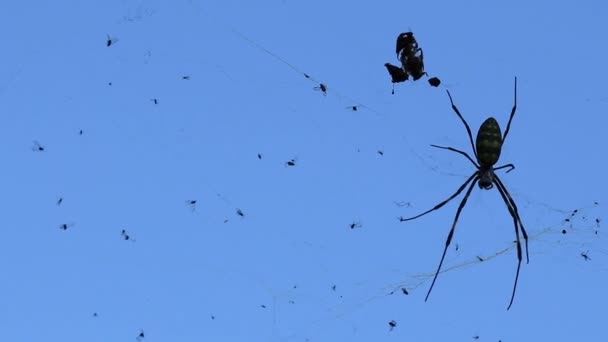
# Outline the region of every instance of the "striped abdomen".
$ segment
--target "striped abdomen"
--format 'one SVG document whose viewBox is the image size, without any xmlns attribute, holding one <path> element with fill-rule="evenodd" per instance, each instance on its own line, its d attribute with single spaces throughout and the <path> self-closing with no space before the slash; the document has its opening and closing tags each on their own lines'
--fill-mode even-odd
<svg viewBox="0 0 608 342">
<path fill-rule="evenodd" d="M 478 132 L 476 142 L 477 158 L 480 166 L 493 166 L 498 160 L 500 156 L 502 144 L 502 134 L 498 123 L 492 116 L 482 123 Z"/>
</svg>

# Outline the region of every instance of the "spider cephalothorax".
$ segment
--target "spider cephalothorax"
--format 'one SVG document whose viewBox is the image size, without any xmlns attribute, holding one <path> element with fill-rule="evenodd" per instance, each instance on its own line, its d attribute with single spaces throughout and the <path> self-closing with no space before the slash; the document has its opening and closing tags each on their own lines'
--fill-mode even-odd
<svg viewBox="0 0 608 342">
<path fill-rule="evenodd" d="M 522 250 L 520 240 L 520 230 L 525 242 L 527 263 L 529 262 L 528 253 L 528 237 L 518 212 L 516 204 L 495 171 L 507 168 L 509 172 L 514 169 L 514 164 L 507 164 L 497 167 L 493 166 L 499 161 L 501 150 L 510 128 L 511 122 L 516 111 L 517 95 L 517 78 L 515 78 L 514 103 L 504 135 L 502 135 L 498 122 L 492 117 L 484 121 L 480 127 L 474 145 L 470 127 L 455 105 L 448 90 L 448 94 L 452 108 L 465 126 L 476 161 L 465 152 L 451 147 L 432 145 L 437 148 L 449 150 L 460 154 L 467 158 L 477 169 L 460 187 L 454 194 L 431 209 L 413 217 L 407 218 L 400 217 L 400 221 L 408 221 L 418 218 L 442 207 L 461 193 L 468 186 L 467 190 L 457 210 L 455 217 L 448 235 L 441 259 L 425 300 L 429 297 L 442 265 L 448 248 L 451 242 L 459 216 L 476 183 L 483 189 L 489 190 L 496 186 L 512 218 L 515 229 L 518 264 L 511 299 L 507 310 L 511 307 L 515 294 L 522 258 Z"/>
</svg>

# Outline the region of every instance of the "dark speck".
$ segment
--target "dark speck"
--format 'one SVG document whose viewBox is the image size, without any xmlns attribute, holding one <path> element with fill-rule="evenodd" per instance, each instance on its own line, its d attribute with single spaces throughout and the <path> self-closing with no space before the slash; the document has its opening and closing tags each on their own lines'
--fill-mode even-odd
<svg viewBox="0 0 608 342">
<path fill-rule="evenodd" d="M 388 324 L 389 324 L 390 330 L 391 331 L 396 327 L 397 323 L 395 320 L 390 320 Z"/>
<path fill-rule="evenodd" d="M 435 77 L 428 79 L 429 84 L 434 87 L 438 87 L 439 86 L 441 82 L 439 78 Z"/>
</svg>

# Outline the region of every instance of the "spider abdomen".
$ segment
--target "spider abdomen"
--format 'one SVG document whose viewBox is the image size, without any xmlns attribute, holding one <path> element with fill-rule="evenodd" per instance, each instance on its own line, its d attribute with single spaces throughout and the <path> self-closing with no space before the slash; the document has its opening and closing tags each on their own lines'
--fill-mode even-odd
<svg viewBox="0 0 608 342">
<path fill-rule="evenodd" d="M 500 156 L 502 144 L 502 137 L 501 130 L 497 121 L 492 116 L 483 122 L 479 129 L 476 140 L 477 158 L 480 166 L 492 166 L 497 162 Z"/>
</svg>

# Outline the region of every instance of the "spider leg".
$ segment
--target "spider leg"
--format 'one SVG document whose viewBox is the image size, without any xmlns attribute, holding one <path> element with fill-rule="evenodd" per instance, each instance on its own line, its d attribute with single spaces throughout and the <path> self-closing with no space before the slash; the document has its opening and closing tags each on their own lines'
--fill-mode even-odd
<svg viewBox="0 0 608 342">
<path fill-rule="evenodd" d="M 479 169 L 479 165 L 465 152 L 451 147 L 438 146 L 438 145 L 431 144 L 432 147 L 449 150 L 460 154 L 464 156 L 473 163 L 474 166 Z"/>
<path fill-rule="evenodd" d="M 521 264 L 522 258 L 521 244 L 519 234 L 518 223 L 519 219 L 517 214 L 514 209 L 505 192 L 506 190 L 502 187 L 500 182 L 495 177 L 494 181 L 501 196 L 504 202 L 508 209 L 511 216 L 512 216 L 515 229 L 518 263 L 513 287 L 512 294 L 507 310 L 509 310 L 513 302 L 516 291 Z"/>
<path fill-rule="evenodd" d="M 437 278 L 444 260 L 447 250 L 451 242 L 459 216 L 469 197 L 475 185 L 479 179 L 478 171 L 473 176 L 475 177 L 473 181 L 469 187 L 458 208 L 451 228 L 448 235 L 439 265 L 438 266 L 431 285 L 429 289 L 425 298 L 425 301 L 427 301 L 429 297 Z M 459 191 L 463 189 L 471 178 L 459 189 Z"/>
<path fill-rule="evenodd" d="M 477 171 L 471 175 L 460 187 L 456 192 L 447 199 L 441 202 L 435 206 L 433 208 L 413 217 L 407 218 L 401 218 L 400 220 L 401 222 L 415 219 L 425 215 L 435 210 L 439 209 L 450 201 L 461 193 L 468 184 L 472 180 L 479 175 L 479 171 Z M 468 194 L 471 191 L 469 190 Z M 476 181 L 472 182 L 475 183 Z"/>
<path fill-rule="evenodd" d="M 468 134 L 472 148 L 476 158 L 477 160 L 477 154 L 474 143 L 473 142 L 471 130 L 468 124 L 459 111 L 454 103 L 450 93 L 449 94 L 449 90 L 446 89 L 447 92 L 451 103 L 452 108 L 464 124 Z"/>
<path fill-rule="evenodd" d="M 496 171 L 504 168 L 508 168 L 510 169 L 505 172 L 508 173 L 515 169 L 515 166 L 512 164 L 506 164 L 501 166 L 493 168 L 493 171 Z"/>
<path fill-rule="evenodd" d="M 517 95 L 517 77 L 515 77 L 514 98 L 514 103 L 510 116 L 504 135 L 502 140 L 503 144 L 509 131 L 511 123 L 512 120 L 516 111 Z"/>
<path fill-rule="evenodd" d="M 510 205 L 513 209 L 515 216 L 516 217 L 524 239 L 525 244 L 526 254 L 527 263 L 529 263 L 528 242 L 528 236 L 520 217 L 515 201 L 514 201 L 506 188 L 498 176 L 494 174 L 494 179 L 496 182 L 504 192 L 508 200 Z"/>
</svg>

